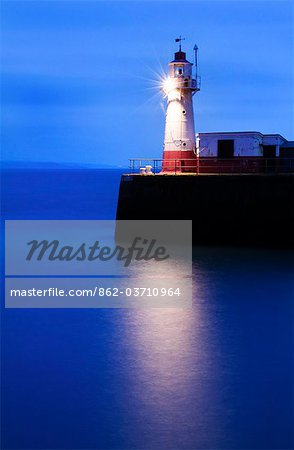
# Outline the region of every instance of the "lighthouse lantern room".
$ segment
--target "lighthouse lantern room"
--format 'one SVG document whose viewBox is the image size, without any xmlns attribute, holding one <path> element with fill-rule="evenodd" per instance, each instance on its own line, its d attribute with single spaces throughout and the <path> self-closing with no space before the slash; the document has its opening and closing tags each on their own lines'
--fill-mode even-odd
<svg viewBox="0 0 294 450">
<path fill-rule="evenodd" d="M 182 37 L 175 39 L 179 44 L 179 50 L 175 53 L 174 60 L 169 63 L 168 76 L 164 82 L 163 86 L 163 90 L 167 98 L 167 102 L 164 143 L 163 162 L 162 168 L 163 172 L 173 171 L 175 169 L 185 171 L 189 171 L 191 165 L 194 166 L 196 161 L 196 147 L 193 106 L 193 95 L 200 90 L 199 78 L 197 75 L 197 55 L 198 47 L 194 46 L 195 70 L 195 75 L 193 78 L 192 69 L 193 64 L 186 59 L 186 53 L 182 51 L 181 45 Z M 175 164 L 181 165 L 181 167 L 174 168 Z"/>
</svg>

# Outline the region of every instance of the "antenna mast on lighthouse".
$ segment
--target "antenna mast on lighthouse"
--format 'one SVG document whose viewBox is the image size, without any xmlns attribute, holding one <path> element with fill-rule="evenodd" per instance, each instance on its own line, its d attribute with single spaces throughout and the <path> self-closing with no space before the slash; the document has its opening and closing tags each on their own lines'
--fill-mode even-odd
<svg viewBox="0 0 294 450">
<path fill-rule="evenodd" d="M 195 73 L 195 77 L 197 90 L 200 90 L 201 80 L 201 79 L 198 75 L 198 47 L 195 43 L 194 48 L 194 55 Z"/>
</svg>

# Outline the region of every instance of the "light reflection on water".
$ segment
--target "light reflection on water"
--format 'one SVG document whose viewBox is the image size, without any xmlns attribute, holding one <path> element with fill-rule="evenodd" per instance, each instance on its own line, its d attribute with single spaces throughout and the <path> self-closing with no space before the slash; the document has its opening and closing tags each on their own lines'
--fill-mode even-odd
<svg viewBox="0 0 294 450">
<path fill-rule="evenodd" d="M 222 432 L 215 419 L 215 414 L 219 415 L 220 407 L 219 375 L 218 358 L 214 353 L 216 349 L 215 333 L 211 330 L 209 309 L 206 302 L 209 289 L 205 275 L 197 268 L 193 278 L 194 308 L 164 308 L 127 311 L 122 317 L 123 342 L 128 342 L 126 359 L 130 362 L 133 371 L 130 396 L 135 399 L 135 406 L 138 417 L 136 423 L 139 440 L 134 444 L 142 448 L 190 448 L 192 443 L 199 448 L 216 448 Z M 212 411 L 208 406 L 211 401 L 214 406 Z M 213 428 L 213 434 L 207 431 Z"/>
</svg>

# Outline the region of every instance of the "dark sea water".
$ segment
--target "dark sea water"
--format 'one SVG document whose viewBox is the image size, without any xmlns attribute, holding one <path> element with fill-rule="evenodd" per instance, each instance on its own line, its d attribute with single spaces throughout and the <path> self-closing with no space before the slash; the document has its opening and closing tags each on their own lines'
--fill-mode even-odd
<svg viewBox="0 0 294 450">
<path fill-rule="evenodd" d="M 263 449 L 289 449 L 294 447 L 293 436 L 293 267 L 290 252 L 270 250 L 208 248 L 195 248 L 193 266 L 193 309 L 120 310 L 106 309 L 2 309 L 2 449 Z M 3 173 L 3 219 L 114 219 L 121 171 L 115 170 L 8 170 Z"/>
</svg>

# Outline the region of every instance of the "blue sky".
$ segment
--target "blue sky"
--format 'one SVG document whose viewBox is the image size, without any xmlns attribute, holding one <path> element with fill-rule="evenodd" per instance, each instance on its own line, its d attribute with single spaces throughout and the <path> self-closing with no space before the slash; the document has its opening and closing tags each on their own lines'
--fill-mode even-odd
<svg viewBox="0 0 294 450">
<path fill-rule="evenodd" d="M 269 133 L 279 133 L 293 140 L 293 4 L 289 1 L 139 1 L 135 2 L 113 1 L 4 1 L 2 8 L 2 158 L 10 160 L 47 161 L 126 165 L 129 157 L 161 157 L 164 127 L 164 100 L 156 83 L 157 77 L 167 65 L 177 47 L 173 39 L 181 34 L 186 38 L 183 47 L 191 61 L 193 45 L 198 43 L 200 73 L 202 77 L 202 89 L 194 98 L 195 120 L 196 131 L 230 131 L 253 130 Z"/>
</svg>

